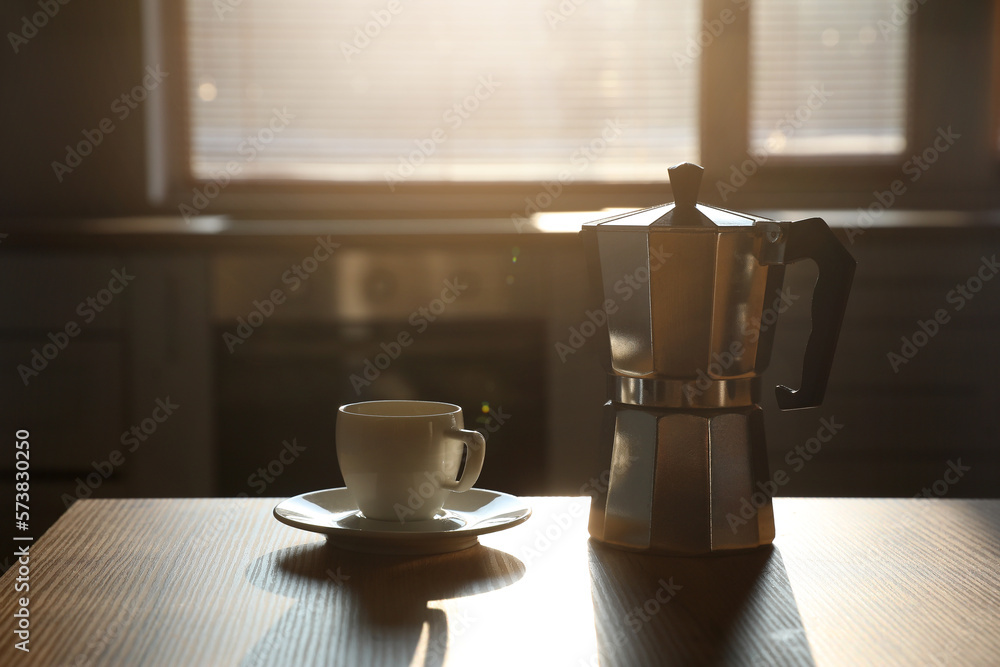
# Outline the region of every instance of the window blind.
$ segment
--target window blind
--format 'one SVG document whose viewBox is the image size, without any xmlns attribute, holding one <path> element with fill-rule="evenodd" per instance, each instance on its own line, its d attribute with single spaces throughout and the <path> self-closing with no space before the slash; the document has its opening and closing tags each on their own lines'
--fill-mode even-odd
<svg viewBox="0 0 1000 667">
<path fill-rule="evenodd" d="M 778 154 L 892 154 L 905 150 L 908 33 L 910 19 L 923 3 L 894 0 L 754 0 L 751 6 L 751 51 L 750 140 L 752 149 Z"/>
<path fill-rule="evenodd" d="M 190 70 L 191 166 L 196 177 L 207 178 L 227 168 L 235 178 L 293 178 L 344 181 L 503 181 L 563 179 L 573 181 L 664 180 L 664 165 L 697 158 L 698 62 L 678 59 L 701 26 L 700 3 L 696 0 L 547 0 L 514 0 L 470 3 L 457 0 L 355 0 L 188 0 L 185 9 Z"/>
</svg>

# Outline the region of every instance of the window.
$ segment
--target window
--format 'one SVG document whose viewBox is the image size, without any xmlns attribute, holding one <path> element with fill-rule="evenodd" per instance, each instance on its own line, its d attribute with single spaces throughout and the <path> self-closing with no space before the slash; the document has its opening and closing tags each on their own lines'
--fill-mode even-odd
<svg viewBox="0 0 1000 667">
<path fill-rule="evenodd" d="M 486 181 L 544 181 L 570 171 L 576 179 L 611 182 L 662 179 L 664 164 L 697 157 L 698 68 L 674 66 L 668 46 L 688 40 L 700 22 L 699 3 L 688 0 L 641 2 L 519 0 L 471 5 L 460 0 L 330 2 L 326 0 L 245 0 L 237 6 L 191 0 L 187 4 L 190 65 L 189 92 L 192 168 L 197 177 L 208 178 L 235 159 L 244 177 L 327 179 L 338 181 Z"/>
<path fill-rule="evenodd" d="M 906 148 L 907 15 L 900 0 L 754 0 L 752 16 L 751 46 L 750 145 L 755 149 L 789 155 L 898 154 Z"/>
<path fill-rule="evenodd" d="M 235 159 L 242 177 L 347 181 L 539 181 L 558 177 L 559 171 L 575 171 L 580 179 L 609 182 L 662 180 L 664 164 L 698 158 L 699 54 L 747 12 L 752 16 L 750 146 L 787 154 L 898 153 L 904 147 L 906 30 L 892 22 L 893 0 L 765 0 L 722 3 L 718 16 L 704 15 L 698 0 L 550 2 L 521 1 L 470 5 L 456 0 L 351 2 L 246 0 L 236 5 L 188 1 L 186 18 L 190 67 L 191 166 L 196 177 L 209 178 Z"/>
<path fill-rule="evenodd" d="M 560 180 L 558 203 L 546 204 L 549 210 L 592 210 L 609 206 L 644 206 L 668 201 L 665 167 L 680 160 L 699 161 L 706 169 L 704 200 L 738 208 L 863 206 L 899 174 L 904 162 L 950 127 L 963 141 L 907 197 L 909 207 L 968 205 L 949 183 L 961 182 L 991 201 L 996 198 L 992 158 L 976 148 L 993 137 L 981 136 L 982 115 L 988 113 L 993 11 L 978 4 L 888 0 L 519 0 L 471 5 L 452 0 L 412 3 L 401 0 L 218 0 L 214 2 L 145 0 L 156 5 L 171 25 L 162 52 L 180 54 L 173 64 L 185 74 L 171 79 L 166 118 L 179 118 L 165 142 L 162 175 L 173 202 L 206 201 L 191 190 L 210 181 L 229 183 L 198 212 L 299 211 L 308 216 L 503 216 L 536 208 L 547 183 Z"/>
</svg>

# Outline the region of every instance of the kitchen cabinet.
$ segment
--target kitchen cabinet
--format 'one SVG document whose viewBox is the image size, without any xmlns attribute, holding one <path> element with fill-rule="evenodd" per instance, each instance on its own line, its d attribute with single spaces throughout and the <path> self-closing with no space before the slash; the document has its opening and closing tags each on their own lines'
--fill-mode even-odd
<svg viewBox="0 0 1000 667">
<path fill-rule="evenodd" d="M 41 532 L 75 496 L 208 496 L 239 491 L 254 495 L 246 476 L 275 457 L 285 438 L 310 434 L 317 446 L 330 447 L 337 391 L 353 397 L 348 377 L 383 343 L 409 327 L 408 315 L 440 293 L 450 265 L 476 278 L 441 320 L 449 325 L 421 335 L 377 389 L 387 393 L 406 389 L 388 376 L 420 372 L 418 361 L 432 354 L 451 356 L 454 385 L 429 383 L 439 391 L 493 392 L 496 399 L 479 418 L 498 448 L 506 441 L 536 454 L 523 481 L 533 493 L 578 494 L 600 482 L 611 461 L 598 443 L 606 376 L 599 360 L 606 328 L 590 321 L 586 264 L 576 234 L 463 233 L 367 234 L 359 223 L 329 238 L 342 245 L 295 290 L 281 276 L 317 246 L 316 226 L 273 227 L 193 236 L 164 222 L 151 233 L 135 220 L 125 235 L 39 233 L 21 245 L 13 232 L 0 246 L 0 358 L 6 371 L 0 379 L 0 426 L 9 439 L 22 427 L 32 433 L 32 524 Z M 785 289 L 797 298 L 778 321 L 771 366 L 764 376 L 763 397 L 771 473 L 784 470 L 788 478 L 779 495 L 914 496 L 925 492 L 952 497 L 998 496 L 1000 425 L 993 415 L 998 402 L 1000 279 L 988 278 L 1000 227 L 986 223 L 952 227 L 930 224 L 872 227 L 847 245 L 859 262 L 825 401 L 819 409 L 780 413 L 774 402 L 773 385 L 797 386 L 809 323 L 814 268 L 807 262 L 788 268 Z M 259 331 L 231 354 L 221 338 L 277 287 L 287 296 Z M 293 464 L 266 493 L 302 492 L 326 471 L 334 482 L 335 457 L 325 456 L 321 467 Z M 242 451 L 243 441 L 220 438 L 219 416 L 271 429 L 267 448 Z M 13 448 L 0 455 L 0 498 L 12 498 Z M 291 366 L 254 365 L 277 354 L 278 346 L 292 346 L 297 360 Z M 502 489 L 517 468 L 515 455 L 506 456 L 491 483 Z M 815 437 L 825 418 L 844 426 L 823 444 Z M 267 403 L 253 383 L 281 388 L 281 403 Z M 324 366 L 305 362 L 315 350 L 344 362 Z M 904 363 L 891 363 L 889 353 L 904 354 L 904 338 L 914 345 Z M 288 420 L 300 408 L 309 420 Z"/>
<path fill-rule="evenodd" d="M 202 257 L 119 253 L 11 252 L 0 261 L 0 357 L 6 371 L 0 380 L 0 426 L 10 440 L 19 429 L 28 430 L 30 446 L 29 535 L 39 536 L 76 498 L 148 495 L 210 495 L 214 455 L 211 445 L 211 390 L 207 366 L 207 264 Z M 0 498 L 14 502 L 14 447 L 8 447 L 0 462 Z M 158 403 L 181 406 L 165 412 Z"/>
</svg>

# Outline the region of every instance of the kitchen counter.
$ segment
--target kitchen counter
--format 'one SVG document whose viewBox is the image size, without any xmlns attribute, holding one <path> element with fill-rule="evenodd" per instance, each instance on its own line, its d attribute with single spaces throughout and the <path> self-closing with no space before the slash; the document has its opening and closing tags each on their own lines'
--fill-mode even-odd
<svg viewBox="0 0 1000 667">
<path fill-rule="evenodd" d="M 547 213 L 527 218 L 362 220 L 244 219 L 222 216 L 202 216 L 186 221 L 183 217 L 161 216 L 111 218 L 11 219 L 0 222 L 0 243 L 4 248 L 111 249 L 194 249 L 256 247 L 297 243 L 321 235 L 362 238 L 372 242 L 421 240 L 440 244 L 465 239 L 518 239 L 534 243 L 547 239 L 564 240 L 578 232 L 582 223 L 601 219 L 629 209 L 608 209 L 604 211 Z M 819 216 L 840 233 L 851 237 L 866 233 L 878 234 L 904 231 L 910 236 L 951 234 L 956 231 L 993 238 L 1000 229 L 1000 211 L 916 211 L 894 210 L 868 215 L 857 210 L 798 210 L 794 211 L 760 211 L 761 216 L 777 219 L 794 220 Z"/>
</svg>

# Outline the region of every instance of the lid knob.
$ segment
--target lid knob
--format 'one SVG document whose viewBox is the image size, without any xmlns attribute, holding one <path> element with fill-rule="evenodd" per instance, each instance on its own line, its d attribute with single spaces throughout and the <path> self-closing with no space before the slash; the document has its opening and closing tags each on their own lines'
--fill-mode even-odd
<svg viewBox="0 0 1000 667">
<path fill-rule="evenodd" d="M 671 187 L 675 201 L 675 209 L 690 209 L 696 206 L 704 169 L 700 166 L 692 163 L 685 162 L 668 168 L 668 173 Z"/>
</svg>

